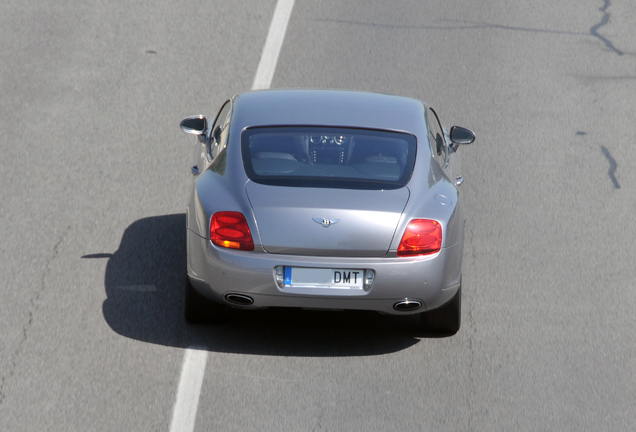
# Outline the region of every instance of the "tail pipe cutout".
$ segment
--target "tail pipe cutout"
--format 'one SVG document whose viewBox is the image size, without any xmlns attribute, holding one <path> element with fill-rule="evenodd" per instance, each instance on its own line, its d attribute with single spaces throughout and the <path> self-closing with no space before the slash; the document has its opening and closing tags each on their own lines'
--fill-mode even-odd
<svg viewBox="0 0 636 432">
<path fill-rule="evenodd" d="M 415 300 L 410 300 L 406 299 L 396 303 L 393 305 L 393 309 L 399 312 L 408 312 L 416 310 L 422 307 L 422 302 Z"/>
<path fill-rule="evenodd" d="M 253 304 L 254 300 L 250 297 L 246 295 L 233 293 L 232 293 L 225 295 L 225 299 L 229 302 L 236 305 L 243 306 L 248 306 Z"/>
</svg>

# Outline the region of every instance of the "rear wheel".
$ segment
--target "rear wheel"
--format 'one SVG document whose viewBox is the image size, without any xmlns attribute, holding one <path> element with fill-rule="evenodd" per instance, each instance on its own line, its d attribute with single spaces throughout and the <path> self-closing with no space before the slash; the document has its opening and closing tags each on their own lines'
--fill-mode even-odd
<svg viewBox="0 0 636 432">
<path fill-rule="evenodd" d="M 424 312 L 420 314 L 420 326 L 424 329 L 438 333 L 449 334 L 453 334 L 457 333 L 461 325 L 461 285 L 453 298 L 447 303 L 441 307 L 430 311 Z"/>
<path fill-rule="evenodd" d="M 185 276 L 185 305 L 184 316 L 186 321 L 192 323 L 210 323 L 222 321 L 226 318 L 226 309 L 224 305 L 211 301 L 197 292 L 193 287 L 188 276 Z"/>
</svg>

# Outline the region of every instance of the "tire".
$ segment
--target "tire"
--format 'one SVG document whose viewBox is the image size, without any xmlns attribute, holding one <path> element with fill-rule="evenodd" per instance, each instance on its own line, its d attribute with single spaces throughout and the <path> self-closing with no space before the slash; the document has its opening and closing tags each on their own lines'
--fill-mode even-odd
<svg viewBox="0 0 636 432">
<path fill-rule="evenodd" d="M 193 287 L 188 276 L 185 276 L 185 299 L 184 316 L 186 321 L 190 323 L 213 323 L 223 321 L 226 317 L 226 309 L 224 305 L 211 301 L 197 292 Z"/>
<path fill-rule="evenodd" d="M 461 326 L 461 285 L 453 298 L 447 303 L 439 308 L 426 312 L 420 313 L 420 327 L 429 331 L 449 335 L 453 335 L 457 333 Z"/>
</svg>

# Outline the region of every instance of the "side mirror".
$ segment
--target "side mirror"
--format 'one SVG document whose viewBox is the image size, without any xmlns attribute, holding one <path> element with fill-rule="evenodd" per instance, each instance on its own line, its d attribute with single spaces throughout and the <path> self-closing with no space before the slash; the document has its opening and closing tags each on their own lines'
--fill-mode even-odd
<svg viewBox="0 0 636 432">
<path fill-rule="evenodd" d="M 465 145 L 473 143 L 475 139 L 475 134 L 471 130 L 461 127 L 457 126 L 453 126 L 450 131 L 450 137 L 452 144 Z"/>
<path fill-rule="evenodd" d="M 180 126 L 181 130 L 186 133 L 200 136 L 204 135 L 207 128 L 207 120 L 205 116 L 201 115 L 191 116 L 186 118 L 181 121 Z"/>
</svg>

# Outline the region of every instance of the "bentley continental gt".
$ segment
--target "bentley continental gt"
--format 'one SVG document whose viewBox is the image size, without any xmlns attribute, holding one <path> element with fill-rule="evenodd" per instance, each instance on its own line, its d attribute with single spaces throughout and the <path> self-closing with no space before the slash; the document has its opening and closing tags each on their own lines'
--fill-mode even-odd
<svg viewBox="0 0 636 432">
<path fill-rule="evenodd" d="M 443 128 L 435 110 L 418 100 L 399 96 L 349 91 L 321 90 L 267 90 L 241 93 L 226 101 L 210 123 L 204 115 L 186 117 L 181 123 L 182 131 L 196 136 L 191 193 L 187 207 L 187 274 L 185 288 L 185 319 L 190 322 L 208 322 L 221 320 L 229 308 L 255 309 L 277 307 L 374 311 L 397 315 L 419 314 L 423 326 L 453 334 L 460 329 L 462 268 L 465 222 L 460 190 L 463 180 L 458 149 L 476 139 L 473 131 L 460 127 Z"/>
</svg>

